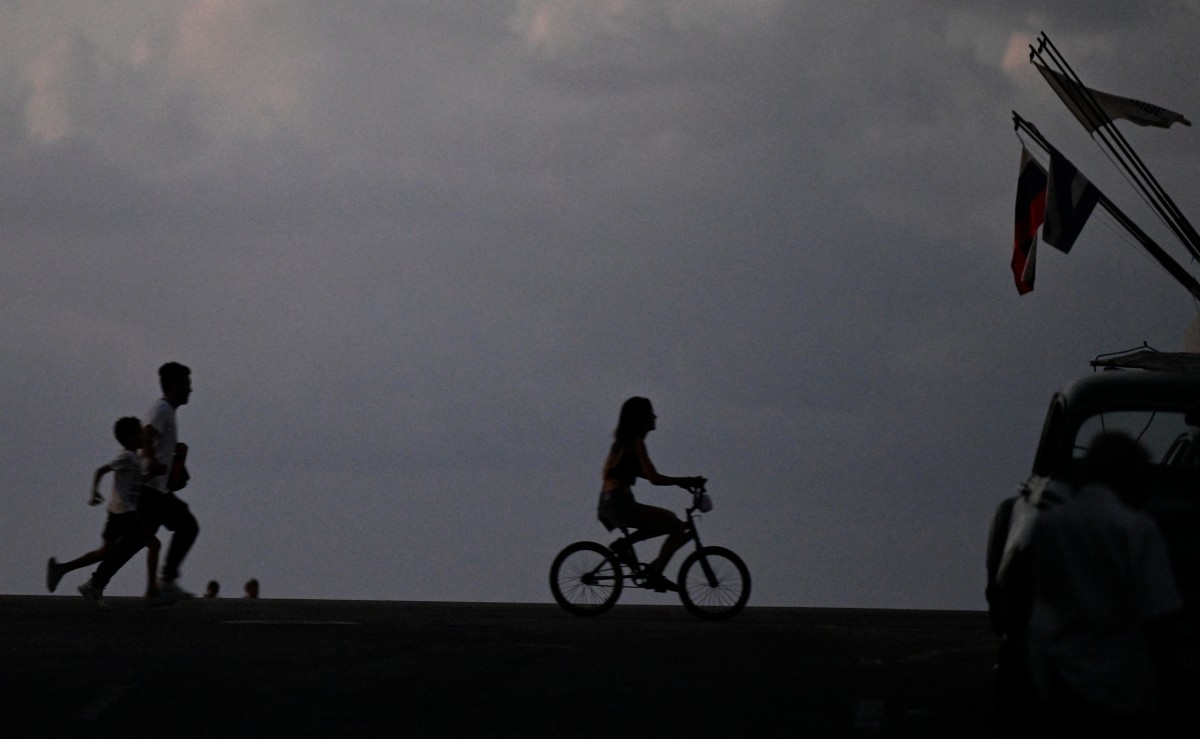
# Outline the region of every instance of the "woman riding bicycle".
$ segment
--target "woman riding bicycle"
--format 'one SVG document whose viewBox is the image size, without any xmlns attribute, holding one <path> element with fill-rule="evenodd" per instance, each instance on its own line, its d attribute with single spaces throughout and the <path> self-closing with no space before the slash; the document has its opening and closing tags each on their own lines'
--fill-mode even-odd
<svg viewBox="0 0 1200 739">
<path fill-rule="evenodd" d="M 639 503 L 633 497 L 632 488 L 639 476 L 658 486 L 674 485 L 685 488 L 702 487 L 706 481 L 704 477 L 670 477 L 658 473 L 649 457 L 644 441 L 647 434 L 656 428 L 656 418 L 650 401 L 643 397 L 631 397 L 623 404 L 613 442 L 603 468 L 603 484 L 598 507 L 598 517 L 609 531 L 619 527 L 637 530 L 626 538 L 618 540 L 610 548 L 623 558 L 635 542 L 659 536 L 666 535 L 658 557 L 649 566 L 649 585 L 659 592 L 678 590 L 677 586 L 662 574 L 672 555 L 686 541 L 687 531 L 685 525 L 672 511 Z"/>
</svg>

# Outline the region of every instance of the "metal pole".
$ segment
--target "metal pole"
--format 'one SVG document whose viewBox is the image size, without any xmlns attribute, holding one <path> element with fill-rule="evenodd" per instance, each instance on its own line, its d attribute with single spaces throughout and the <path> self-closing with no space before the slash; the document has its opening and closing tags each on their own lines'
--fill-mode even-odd
<svg viewBox="0 0 1200 739">
<path fill-rule="evenodd" d="M 1115 220 L 1131 234 L 1148 253 L 1196 299 L 1200 301 L 1200 282 L 1188 272 L 1103 193 L 1098 190 L 1099 197 L 1098 202 Z M 1050 155 L 1057 153 L 1062 156 L 1034 125 L 1013 111 L 1014 128 L 1026 133 Z"/>
<path fill-rule="evenodd" d="M 1195 260 L 1200 258 L 1200 236 L 1123 135 L 1100 107 L 1097 101 L 1044 31 L 1039 38 L 1039 46 L 1034 52 L 1041 60 L 1043 50 L 1069 81 L 1076 85 L 1081 100 L 1089 107 L 1087 114 L 1099 123 L 1095 132 L 1099 133 L 1102 142 L 1120 163 L 1152 206 Z"/>
</svg>

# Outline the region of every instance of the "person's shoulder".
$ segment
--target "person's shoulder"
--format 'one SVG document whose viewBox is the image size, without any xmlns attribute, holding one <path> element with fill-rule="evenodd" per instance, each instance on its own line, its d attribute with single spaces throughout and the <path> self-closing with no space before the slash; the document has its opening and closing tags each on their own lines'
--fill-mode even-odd
<svg viewBox="0 0 1200 739">
<path fill-rule="evenodd" d="M 123 448 L 116 454 L 109 466 L 119 469 L 125 469 L 140 464 L 141 459 L 139 454 L 135 451 Z"/>
<path fill-rule="evenodd" d="M 168 417 L 174 414 L 174 409 L 166 399 L 160 397 L 153 402 L 144 420 L 145 423 L 149 424 L 157 419 Z"/>
</svg>

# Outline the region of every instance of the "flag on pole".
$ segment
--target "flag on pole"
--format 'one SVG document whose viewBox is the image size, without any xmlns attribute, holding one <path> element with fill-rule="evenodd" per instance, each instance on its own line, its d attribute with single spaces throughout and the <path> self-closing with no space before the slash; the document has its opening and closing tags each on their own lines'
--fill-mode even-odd
<svg viewBox="0 0 1200 739">
<path fill-rule="evenodd" d="M 1037 232 L 1044 219 L 1047 196 L 1047 173 L 1023 146 L 1021 159 L 1016 201 L 1014 243 L 1011 265 L 1018 293 L 1023 295 L 1033 290 L 1035 276 Z"/>
<path fill-rule="evenodd" d="M 1175 121 L 1191 127 L 1190 122 L 1183 115 L 1149 103 L 1102 92 L 1081 86 L 1064 75 L 1034 61 L 1035 66 L 1051 87 L 1090 134 L 1111 120 L 1121 119 L 1128 120 L 1138 125 L 1169 128 Z M 1094 104 L 1089 103 L 1089 95 Z"/>
<path fill-rule="evenodd" d="M 1056 150 L 1052 150 L 1046 190 L 1045 213 L 1042 240 L 1063 252 L 1068 253 L 1098 201 L 1100 196 L 1098 189 L 1080 173 L 1074 165 Z"/>
</svg>

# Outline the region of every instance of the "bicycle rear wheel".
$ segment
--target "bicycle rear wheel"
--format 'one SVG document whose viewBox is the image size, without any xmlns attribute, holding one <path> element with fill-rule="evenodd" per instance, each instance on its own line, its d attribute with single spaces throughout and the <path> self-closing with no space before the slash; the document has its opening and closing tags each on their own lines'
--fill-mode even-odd
<svg viewBox="0 0 1200 739">
<path fill-rule="evenodd" d="M 550 589 L 557 603 L 571 614 L 582 616 L 597 616 L 609 610 L 616 602 L 623 587 L 623 577 L 620 564 L 608 548 L 595 542 L 581 541 L 567 546 L 555 558 L 550 569 Z"/>
<path fill-rule="evenodd" d="M 749 599 L 751 584 L 750 574 L 745 564 L 737 554 L 723 547 L 707 546 L 694 551 L 682 563 L 678 578 L 681 599 L 685 607 L 696 616 L 708 620 L 721 620 L 731 618 L 741 611 Z"/>
</svg>

